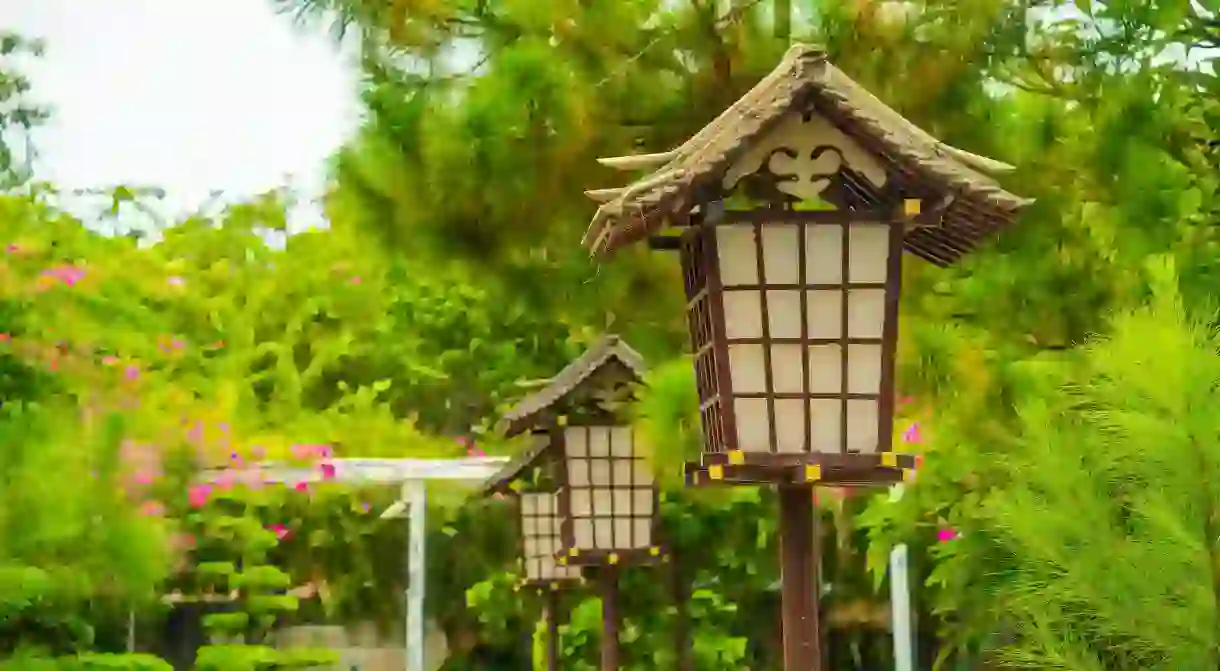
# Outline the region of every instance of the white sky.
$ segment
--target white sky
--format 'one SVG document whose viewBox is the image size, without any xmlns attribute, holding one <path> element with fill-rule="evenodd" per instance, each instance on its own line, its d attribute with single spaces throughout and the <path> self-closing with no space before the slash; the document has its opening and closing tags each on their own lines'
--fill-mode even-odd
<svg viewBox="0 0 1220 671">
<path fill-rule="evenodd" d="M 167 206 L 175 210 L 198 207 L 213 189 L 225 191 L 227 201 L 283 185 L 288 181 L 315 195 L 324 177 L 324 162 L 359 122 L 358 75 L 351 58 L 341 54 L 323 28 L 307 31 L 294 26 L 289 17 L 275 14 L 268 0 L 0 0 L 0 26 L 47 40 L 47 56 L 30 69 L 34 96 L 55 108 L 50 126 L 34 136 L 41 156 L 36 176 L 68 189 L 125 184 L 160 186 L 168 192 Z M 319 216 L 315 213 L 301 212 L 307 220 Z"/>
</svg>

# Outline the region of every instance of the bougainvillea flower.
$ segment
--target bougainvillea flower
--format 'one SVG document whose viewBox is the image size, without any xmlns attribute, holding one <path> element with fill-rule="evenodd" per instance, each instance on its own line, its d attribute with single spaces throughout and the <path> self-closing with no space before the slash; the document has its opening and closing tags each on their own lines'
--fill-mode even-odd
<svg viewBox="0 0 1220 671">
<path fill-rule="evenodd" d="M 282 524 L 267 525 L 267 529 L 274 532 L 278 540 L 283 540 L 290 535 L 290 530 Z"/>
<path fill-rule="evenodd" d="M 212 486 L 209 484 L 200 484 L 191 486 L 188 491 L 188 502 L 191 507 L 198 508 L 206 505 L 212 493 Z"/>
<path fill-rule="evenodd" d="M 129 381 L 133 381 L 137 379 L 140 374 L 140 370 L 138 366 L 130 365 L 125 368 L 124 373 L 124 378 Z"/>
<path fill-rule="evenodd" d="M 937 537 L 939 542 L 943 543 L 952 541 L 958 538 L 959 536 L 958 532 L 951 528 L 946 527 L 938 530 Z"/>
<path fill-rule="evenodd" d="M 329 480 L 334 478 L 336 474 L 336 469 L 334 464 L 330 463 L 322 463 L 320 466 L 321 473 L 324 480 Z"/>
<path fill-rule="evenodd" d="M 917 444 L 922 443 L 922 438 L 920 429 L 920 425 L 918 422 L 914 422 L 905 429 L 902 435 L 903 441 L 909 444 Z"/>
<path fill-rule="evenodd" d="M 304 492 L 308 491 L 308 483 L 304 481 L 296 483 L 293 490 L 300 492 Z"/>
<path fill-rule="evenodd" d="M 86 274 L 85 270 L 71 265 L 63 265 L 48 269 L 43 272 L 43 276 L 56 279 L 68 286 L 73 286 L 84 278 Z"/>
</svg>

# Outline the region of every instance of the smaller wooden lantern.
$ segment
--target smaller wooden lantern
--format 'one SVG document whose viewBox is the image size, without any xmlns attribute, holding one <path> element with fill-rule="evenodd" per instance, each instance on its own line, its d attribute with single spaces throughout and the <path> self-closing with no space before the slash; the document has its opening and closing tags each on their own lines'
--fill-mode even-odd
<svg viewBox="0 0 1220 671">
<path fill-rule="evenodd" d="M 522 559 L 526 584 L 555 588 L 560 583 L 580 580 L 579 568 L 558 564 L 557 557 L 562 552 L 562 519 L 559 513 L 558 496 L 552 492 L 532 492 L 519 494 L 522 546 Z"/>
<path fill-rule="evenodd" d="M 498 430 L 508 437 L 530 431 L 539 442 L 486 483 L 484 493 L 507 492 L 529 470 L 546 465 L 558 492 L 521 494 L 524 561 L 528 578 L 554 576 L 557 581 L 572 581 L 582 569 L 594 569 L 602 602 L 601 670 L 608 671 L 619 668 L 618 566 L 665 559 L 656 541 L 658 494 L 652 471 L 636 449 L 634 432 L 624 410 L 644 376 L 643 358 L 613 334 L 604 338 L 504 416 Z M 551 617 L 547 668 L 558 668 L 557 634 Z M 559 538 L 553 535 L 558 524 Z"/>
<path fill-rule="evenodd" d="M 606 336 L 537 391 L 504 415 L 498 429 L 507 437 L 531 431 L 540 443 L 504 468 L 484 486 L 486 492 L 511 492 L 511 485 L 531 469 L 547 464 L 554 479 L 554 509 L 560 532 L 556 552 L 556 568 L 570 566 L 595 566 L 655 560 L 663 555 L 656 541 L 657 485 L 649 465 L 636 450 L 634 432 L 624 412 L 645 372 L 642 357 L 614 335 Z M 535 533 L 536 542 L 524 548 L 543 552 L 538 523 L 523 520 L 523 534 Z M 529 510 L 551 509 L 549 504 L 535 498 Z M 527 515 L 523 497 L 522 515 Z"/>
</svg>

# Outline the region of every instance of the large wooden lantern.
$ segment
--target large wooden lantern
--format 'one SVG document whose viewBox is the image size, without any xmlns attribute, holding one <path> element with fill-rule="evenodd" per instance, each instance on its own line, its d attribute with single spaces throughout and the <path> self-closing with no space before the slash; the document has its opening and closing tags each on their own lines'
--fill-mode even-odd
<svg viewBox="0 0 1220 671">
<path fill-rule="evenodd" d="M 665 153 L 601 159 L 609 167 L 650 172 L 624 188 L 591 190 L 588 195 L 601 204 L 583 241 L 598 257 L 647 238 L 654 248 L 679 250 L 705 442 L 702 460 L 686 466 L 689 484 L 769 483 L 780 487 L 786 669 L 821 668 L 817 634 L 815 542 L 810 487 L 817 484 L 866 485 L 897 481 L 914 465 L 914 456 L 892 452 L 895 355 L 903 249 L 940 266 L 952 264 L 996 231 L 1010 224 L 1029 201 L 1003 190 L 994 177 L 1012 167 L 946 145 L 909 122 L 834 67 L 820 49 L 796 45 L 772 73 L 682 146 Z M 657 235 L 668 225 L 677 235 Z"/>
<path fill-rule="evenodd" d="M 644 375 L 643 359 L 616 336 L 607 336 L 504 416 L 498 429 L 507 437 L 530 432 L 538 443 L 491 479 L 484 487 L 485 493 L 513 491 L 514 484 L 528 473 L 544 470 L 551 483 L 544 491 L 519 494 L 521 502 L 524 565 L 528 581 L 548 586 L 579 579 L 584 568 L 597 576 L 603 602 L 602 669 L 618 669 L 618 643 L 617 570 L 622 564 L 657 561 L 664 557 L 656 537 L 658 492 L 651 468 L 636 449 L 634 432 L 625 411 Z M 557 663 L 557 655 L 552 648 L 551 663 Z"/>
</svg>

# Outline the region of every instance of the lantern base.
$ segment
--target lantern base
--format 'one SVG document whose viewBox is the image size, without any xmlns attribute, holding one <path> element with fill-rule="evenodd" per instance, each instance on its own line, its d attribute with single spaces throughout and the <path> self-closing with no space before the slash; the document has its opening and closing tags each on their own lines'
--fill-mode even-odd
<svg viewBox="0 0 1220 671">
<path fill-rule="evenodd" d="M 663 547 L 654 546 L 649 548 L 641 548 L 622 550 L 582 550 L 573 554 L 571 550 L 563 551 L 556 555 L 557 562 L 561 565 L 569 566 L 592 567 L 625 564 L 647 564 L 667 561 L 667 554 Z"/>
<path fill-rule="evenodd" d="M 689 462 L 684 466 L 687 486 L 748 485 L 778 485 L 801 484 L 836 486 L 877 486 L 901 482 L 915 470 L 916 455 L 889 453 L 855 454 L 825 453 L 780 454 L 772 453 L 723 452 L 719 453 L 704 453 L 701 463 Z"/>
</svg>

